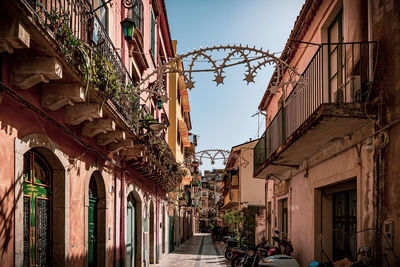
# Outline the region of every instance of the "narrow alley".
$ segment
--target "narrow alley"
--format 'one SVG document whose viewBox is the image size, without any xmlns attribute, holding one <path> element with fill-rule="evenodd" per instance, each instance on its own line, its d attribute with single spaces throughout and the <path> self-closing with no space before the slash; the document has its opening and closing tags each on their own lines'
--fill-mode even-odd
<svg viewBox="0 0 400 267">
<path fill-rule="evenodd" d="M 223 254 L 223 248 L 212 242 L 211 234 L 196 233 L 188 240 L 183 244 L 171 253 L 158 264 L 152 265 L 152 266 L 174 267 L 179 266 L 192 267 L 215 266 L 229 266 L 226 261 Z"/>
</svg>

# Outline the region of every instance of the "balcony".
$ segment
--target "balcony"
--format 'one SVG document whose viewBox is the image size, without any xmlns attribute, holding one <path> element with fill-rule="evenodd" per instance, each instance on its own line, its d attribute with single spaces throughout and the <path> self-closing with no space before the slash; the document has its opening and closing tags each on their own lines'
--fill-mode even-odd
<svg viewBox="0 0 400 267">
<path fill-rule="evenodd" d="M 371 78 L 373 73 L 375 60 L 371 55 L 376 55 L 376 42 L 358 42 L 356 43 L 324 44 L 320 46 L 301 76 L 307 81 L 305 85 L 297 84 L 285 99 L 284 103 L 270 123 L 254 149 L 254 177 L 265 178 L 270 174 L 280 174 L 300 165 L 308 158 L 321 151 L 329 141 L 346 136 L 366 125 L 373 119 L 373 106 L 368 103 L 371 89 Z"/>
<path fill-rule="evenodd" d="M 2 16 L 1 21 L 3 26 L 0 30 L 0 52 L 7 51 L 10 55 L 9 66 L 11 70 L 9 84 L 14 88 L 25 90 L 34 88 L 31 95 L 16 91 L 28 97 L 31 102 L 38 92 L 38 104 L 51 116 L 58 112 L 60 120 L 80 138 L 84 140 L 94 144 L 95 149 L 108 156 L 118 152 L 121 161 L 126 162 L 125 166 L 132 167 L 148 180 L 168 190 L 176 185 L 177 175 L 169 167 L 176 163 L 170 150 L 164 139 L 156 137 L 147 139 L 139 134 L 140 98 L 131 91 L 135 82 L 126 67 L 116 47 L 100 21 L 96 11 L 88 0 L 15 0 L 0 1 L 0 9 L 7 10 L 7 16 Z M 151 146 L 149 141 L 154 141 Z M 120 34 L 114 34 L 119 38 Z"/>
<path fill-rule="evenodd" d="M 239 205 L 239 189 L 237 188 L 233 189 L 232 187 L 226 194 L 224 197 L 224 204 L 221 209 L 228 210 L 233 208 L 237 208 Z"/>
</svg>

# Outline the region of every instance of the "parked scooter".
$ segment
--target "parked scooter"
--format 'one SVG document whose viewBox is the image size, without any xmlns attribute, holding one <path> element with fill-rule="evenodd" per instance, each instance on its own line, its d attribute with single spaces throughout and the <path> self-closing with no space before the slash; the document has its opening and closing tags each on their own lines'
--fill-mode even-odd
<svg viewBox="0 0 400 267">
<path fill-rule="evenodd" d="M 261 242 L 256 246 L 250 247 L 249 246 L 239 266 L 253 267 L 257 267 L 260 259 L 268 255 L 268 250 L 272 247 L 267 243 L 268 242 L 264 240 Z"/>
<path fill-rule="evenodd" d="M 273 248 L 269 249 L 268 254 L 274 254 L 274 255 L 263 258 L 259 261 L 259 266 L 284 267 L 282 266 L 289 267 L 300 267 L 300 266 L 296 259 L 289 255 L 293 252 L 293 248 L 291 242 L 285 238 L 280 239 L 279 237 L 280 232 L 276 230 L 275 232 L 278 236 L 276 236 L 272 238 L 277 244 L 277 246 Z"/>
<path fill-rule="evenodd" d="M 232 249 L 232 256 L 230 261 L 231 265 L 231 267 L 236 267 L 240 265 L 240 263 L 245 256 L 246 255 L 247 247 L 248 246 L 243 246 L 241 247 L 237 247 Z"/>
<path fill-rule="evenodd" d="M 371 256 L 371 248 L 368 246 L 362 246 L 364 247 L 360 247 L 357 253 L 357 260 L 350 263 L 352 267 L 363 267 L 374 266 L 370 264 L 362 261 L 363 260 L 358 260 L 358 259 L 360 255 L 365 257 L 370 258 Z M 334 264 L 326 254 L 325 254 L 329 261 L 324 263 L 318 262 L 319 261 L 314 261 L 310 263 L 309 264 L 310 267 L 332 267 L 335 265 Z"/>
<path fill-rule="evenodd" d="M 238 245 L 238 241 L 236 237 L 232 237 L 234 238 L 228 238 L 226 241 L 227 246 L 225 248 L 225 257 L 227 260 L 231 260 L 232 256 L 232 249 Z"/>
</svg>

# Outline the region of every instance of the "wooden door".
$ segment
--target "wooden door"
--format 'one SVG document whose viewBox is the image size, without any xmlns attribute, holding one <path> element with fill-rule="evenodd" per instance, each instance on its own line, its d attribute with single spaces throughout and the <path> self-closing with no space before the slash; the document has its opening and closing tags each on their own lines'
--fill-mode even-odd
<svg viewBox="0 0 400 267">
<path fill-rule="evenodd" d="M 96 236 L 97 238 L 97 198 L 93 197 L 89 197 L 88 228 L 88 262 L 89 266 L 96 266 L 96 261 L 97 257 L 96 253 L 97 249 Z"/>
<path fill-rule="evenodd" d="M 127 211 L 127 231 L 126 246 L 126 250 L 127 266 L 131 267 L 135 266 L 135 256 L 136 252 L 135 237 L 136 234 L 135 229 L 135 206 L 130 202 L 128 202 Z"/>
<path fill-rule="evenodd" d="M 34 151 L 29 151 L 24 156 L 24 199 L 24 259 L 23 266 L 34 266 L 40 267 L 51 266 L 51 203 L 52 196 L 51 183 L 51 178 L 52 172 L 50 167 L 42 156 L 38 153 Z"/>
</svg>

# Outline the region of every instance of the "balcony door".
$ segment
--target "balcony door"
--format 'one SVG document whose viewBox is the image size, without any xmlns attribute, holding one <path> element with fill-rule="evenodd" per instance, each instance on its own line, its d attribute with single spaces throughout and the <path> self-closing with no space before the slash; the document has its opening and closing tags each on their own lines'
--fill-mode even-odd
<svg viewBox="0 0 400 267">
<path fill-rule="evenodd" d="M 344 62 L 345 64 L 343 46 L 337 44 L 343 42 L 344 37 L 343 36 L 342 13 L 341 11 L 336 17 L 328 29 L 328 39 L 329 47 L 328 45 L 329 59 L 328 61 L 329 79 L 330 102 L 338 103 L 342 103 L 344 100 L 343 79 L 344 75 Z"/>
</svg>

